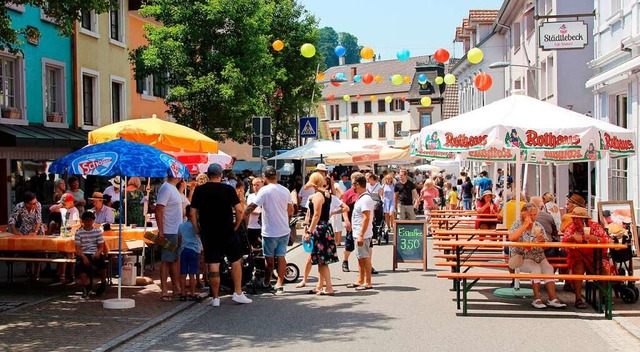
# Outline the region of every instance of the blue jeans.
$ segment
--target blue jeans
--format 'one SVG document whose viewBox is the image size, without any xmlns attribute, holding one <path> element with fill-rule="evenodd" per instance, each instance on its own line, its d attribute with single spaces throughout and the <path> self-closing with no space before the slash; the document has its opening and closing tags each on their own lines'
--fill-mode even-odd
<svg viewBox="0 0 640 352">
<path fill-rule="evenodd" d="M 472 199 L 470 198 L 463 198 L 463 209 L 466 210 L 472 210 Z"/>
</svg>

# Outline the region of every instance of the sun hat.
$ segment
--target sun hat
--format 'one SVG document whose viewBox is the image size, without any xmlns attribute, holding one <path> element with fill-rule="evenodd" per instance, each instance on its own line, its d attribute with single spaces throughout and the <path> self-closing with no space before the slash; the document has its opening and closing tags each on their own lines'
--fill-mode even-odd
<svg viewBox="0 0 640 352">
<path fill-rule="evenodd" d="M 585 218 L 589 219 L 591 218 L 586 208 L 580 207 L 575 207 L 571 213 L 569 213 L 570 216 L 574 218 Z"/>
<path fill-rule="evenodd" d="M 315 171 L 328 171 L 328 170 L 325 164 L 324 163 L 320 163 L 316 165 L 316 167 Z"/>
<path fill-rule="evenodd" d="M 579 207 L 580 207 L 584 208 L 586 205 L 586 201 L 579 195 L 574 193 L 568 198 L 568 202 Z"/>
<path fill-rule="evenodd" d="M 607 228 L 609 235 L 618 237 L 627 234 L 627 230 L 620 224 L 616 223 L 612 223 L 608 225 L 607 224 Z"/>
<path fill-rule="evenodd" d="M 93 196 L 88 199 L 90 200 L 105 200 L 105 196 L 100 192 L 95 192 L 91 195 Z"/>
<path fill-rule="evenodd" d="M 487 195 L 491 195 L 493 199 L 494 196 L 495 198 L 495 194 L 490 190 L 486 190 L 482 193 L 482 197 L 486 196 Z"/>
<path fill-rule="evenodd" d="M 120 186 L 121 182 L 120 176 L 115 176 L 115 177 L 109 180 L 109 181 L 114 187 L 116 186 Z"/>
<path fill-rule="evenodd" d="M 59 202 L 61 204 L 63 204 L 67 202 L 71 202 L 75 201 L 75 199 L 72 194 L 68 193 L 64 193 L 66 194 L 63 194 Z"/>
</svg>

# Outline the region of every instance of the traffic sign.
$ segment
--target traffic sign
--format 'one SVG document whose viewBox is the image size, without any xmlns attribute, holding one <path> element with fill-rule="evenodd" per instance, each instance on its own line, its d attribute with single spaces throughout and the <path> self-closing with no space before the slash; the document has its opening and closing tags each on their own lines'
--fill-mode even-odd
<svg viewBox="0 0 640 352">
<path fill-rule="evenodd" d="M 302 138 L 316 138 L 318 134 L 318 122 L 317 117 L 301 117 L 299 126 L 300 136 Z"/>
</svg>

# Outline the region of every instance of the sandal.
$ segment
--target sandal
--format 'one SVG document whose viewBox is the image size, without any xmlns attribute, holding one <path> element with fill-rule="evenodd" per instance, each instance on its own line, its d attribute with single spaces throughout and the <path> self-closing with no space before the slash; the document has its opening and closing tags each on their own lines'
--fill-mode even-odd
<svg viewBox="0 0 640 352">
<path fill-rule="evenodd" d="M 317 291 L 316 295 L 321 296 L 334 296 L 335 294 L 335 292 L 328 292 L 324 290 L 322 290 L 318 292 Z"/>
<path fill-rule="evenodd" d="M 346 287 L 349 288 L 357 288 L 361 286 L 361 284 L 353 283 L 349 284 L 347 284 Z"/>
<path fill-rule="evenodd" d="M 583 300 L 577 300 L 575 303 L 575 307 L 578 309 L 586 309 L 587 307 L 587 306 Z"/>
<path fill-rule="evenodd" d="M 357 291 L 359 291 L 370 290 L 374 288 L 371 286 L 360 286 L 354 289 Z"/>
<path fill-rule="evenodd" d="M 298 288 L 302 288 L 306 286 L 306 283 L 305 282 L 301 282 L 299 283 L 294 287 Z"/>
<path fill-rule="evenodd" d="M 323 291 L 319 291 L 315 289 L 313 289 L 308 291 L 307 290 L 307 294 L 319 294 L 317 293 L 321 292 Z"/>
<path fill-rule="evenodd" d="M 162 295 L 160 299 L 161 301 L 166 302 L 170 302 L 172 301 L 172 297 L 171 297 L 167 295 Z"/>
</svg>

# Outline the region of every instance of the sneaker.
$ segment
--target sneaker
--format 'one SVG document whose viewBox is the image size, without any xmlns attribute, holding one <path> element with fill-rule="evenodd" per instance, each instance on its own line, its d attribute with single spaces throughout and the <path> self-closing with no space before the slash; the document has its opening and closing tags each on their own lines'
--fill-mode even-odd
<svg viewBox="0 0 640 352">
<path fill-rule="evenodd" d="M 96 296 L 98 296 L 102 295 L 105 291 L 106 287 L 106 283 L 105 282 L 101 282 L 99 286 L 96 291 Z"/>
<path fill-rule="evenodd" d="M 347 261 L 343 261 L 342 266 L 342 271 L 345 272 L 350 272 L 348 263 Z"/>
<path fill-rule="evenodd" d="M 283 286 L 279 286 L 275 288 L 275 293 L 273 294 L 278 295 L 284 295 L 285 291 L 284 293 L 284 288 Z"/>
<path fill-rule="evenodd" d="M 548 301 L 546 305 L 555 308 L 566 308 L 566 304 L 565 304 L 561 302 L 557 299 L 552 300 Z"/>
<path fill-rule="evenodd" d="M 542 301 L 543 300 L 537 299 L 532 302 L 532 306 L 538 309 L 543 309 L 547 307 Z"/>
<path fill-rule="evenodd" d="M 90 295 L 90 291 L 87 287 L 83 288 L 82 298 L 84 299 L 88 299 Z"/>
<path fill-rule="evenodd" d="M 372 267 L 371 274 L 379 274 L 379 272 Z"/>
<path fill-rule="evenodd" d="M 237 303 L 242 304 L 249 304 L 253 302 L 252 300 L 247 297 L 246 297 L 244 293 L 239 294 L 233 293 L 233 295 L 232 300 Z"/>
<path fill-rule="evenodd" d="M 213 298 L 211 302 L 212 307 L 219 307 L 220 305 L 220 298 Z"/>
</svg>

